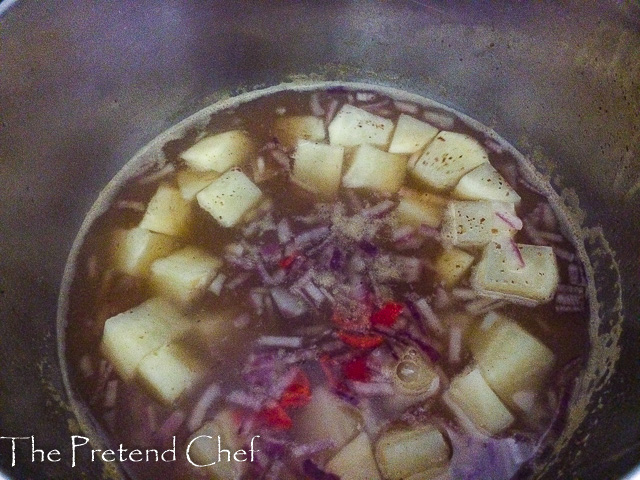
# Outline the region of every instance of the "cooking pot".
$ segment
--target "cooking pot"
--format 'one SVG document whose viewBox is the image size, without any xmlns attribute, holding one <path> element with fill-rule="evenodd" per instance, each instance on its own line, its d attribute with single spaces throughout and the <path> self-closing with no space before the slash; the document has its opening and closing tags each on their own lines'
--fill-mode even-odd
<svg viewBox="0 0 640 480">
<path fill-rule="evenodd" d="M 56 303 L 66 258 L 83 218 L 105 184 L 136 151 L 168 127 L 219 98 L 264 86 L 314 80 L 358 81 L 401 88 L 437 100 L 490 126 L 533 161 L 562 196 L 568 214 L 581 225 L 580 237 L 590 260 L 595 287 L 591 336 L 593 350 L 586 375 L 579 381 L 573 401 L 575 411 L 557 448 L 545 454 L 537 478 L 621 479 L 640 461 L 640 378 L 638 314 L 640 307 L 640 6 L 635 0 L 546 2 L 449 2 L 434 0 L 342 0 L 318 2 L 303 0 L 189 2 L 185 1 L 88 2 L 80 0 L 5 0 L 0 8 L 0 437 L 29 437 L 15 442 L 15 456 L 10 438 L 0 440 L 0 478 L 98 478 L 108 472 L 101 463 L 66 455 L 71 435 L 93 435 L 70 402 L 62 380 L 64 364 L 57 351 Z M 62 450 L 59 460 L 31 456 L 31 437 L 39 450 Z"/>
</svg>

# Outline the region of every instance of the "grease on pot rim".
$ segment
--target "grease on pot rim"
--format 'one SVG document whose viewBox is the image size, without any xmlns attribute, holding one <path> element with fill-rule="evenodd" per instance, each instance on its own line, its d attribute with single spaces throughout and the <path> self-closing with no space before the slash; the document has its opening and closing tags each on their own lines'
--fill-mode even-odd
<svg viewBox="0 0 640 480">
<path fill-rule="evenodd" d="M 122 463 L 141 478 L 277 478 L 370 479 L 511 478 L 560 432 L 573 384 L 588 353 L 587 280 L 567 227 L 560 222 L 544 188 L 523 175 L 516 159 L 493 136 L 474 130 L 450 112 L 430 102 L 416 103 L 395 98 L 380 89 L 354 90 L 347 86 L 304 91 L 282 90 L 238 100 L 183 125 L 162 150 L 163 164 L 124 178 L 82 237 L 67 298 L 66 352 L 73 385 L 110 438 L 132 449 L 164 449 L 176 442 L 175 461 Z"/>
</svg>

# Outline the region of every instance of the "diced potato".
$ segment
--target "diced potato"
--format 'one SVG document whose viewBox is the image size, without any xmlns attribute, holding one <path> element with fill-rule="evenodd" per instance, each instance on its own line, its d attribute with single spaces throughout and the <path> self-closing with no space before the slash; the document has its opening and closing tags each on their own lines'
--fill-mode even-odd
<svg viewBox="0 0 640 480">
<path fill-rule="evenodd" d="M 176 174 L 176 178 L 181 195 L 185 200 L 192 201 L 196 196 L 196 194 L 206 187 L 219 177 L 220 173 L 212 171 L 203 172 L 191 169 L 183 169 Z"/>
<path fill-rule="evenodd" d="M 168 302 L 159 298 L 153 298 L 132 309 L 110 318 L 105 323 L 101 346 L 102 353 L 113 365 L 117 373 L 125 380 L 131 380 L 144 357 L 163 346 L 168 344 L 186 332 L 190 326 L 179 311 Z"/>
<path fill-rule="evenodd" d="M 150 353 L 143 358 L 138 367 L 137 374 L 143 385 L 151 391 L 153 395 L 166 405 L 173 405 L 184 393 L 189 391 L 205 377 L 208 368 L 204 363 L 182 345 L 178 343 L 170 343 Z"/>
<path fill-rule="evenodd" d="M 274 123 L 274 134 L 281 143 L 289 147 L 294 147 L 298 140 L 307 140 L 315 142 L 321 141 L 325 139 L 325 129 L 323 119 L 313 116 L 287 116 L 277 118 Z"/>
<path fill-rule="evenodd" d="M 150 281 L 155 290 L 186 306 L 198 300 L 204 293 L 223 263 L 220 259 L 210 255 L 201 249 L 189 246 L 175 252 L 167 257 L 159 259 L 153 262 L 150 268 L 151 272 Z"/>
<path fill-rule="evenodd" d="M 238 170 L 230 170 L 214 181 L 207 187 L 198 193 L 196 197 L 200 206 L 214 217 L 213 218 L 224 227 L 232 227 L 239 223 L 247 212 L 257 205 L 262 196 L 262 192 L 245 174 Z"/>
<path fill-rule="evenodd" d="M 191 218 L 192 208 L 190 203 L 182 197 L 180 191 L 176 188 L 167 184 L 161 184 L 154 195 L 149 202 L 148 206 L 139 226 L 148 230 L 169 235 L 181 235 L 188 229 Z"/>
<path fill-rule="evenodd" d="M 434 228 L 438 228 L 441 224 L 444 210 L 447 204 L 447 200 L 437 195 L 426 193 L 422 193 L 404 187 L 400 189 L 400 199 L 397 207 L 395 211 L 401 223 L 413 226 L 427 225 Z"/>
<path fill-rule="evenodd" d="M 490 163 L 483 163 L 463 176 L 459 181 L 452 193 L 456 197 L 462 199 L 469 199 L 492 200 L 505 202 L 520 203 L 520 197 L 517 193 Z"/>
<path fill-rule="evenodd" d="M 388 151 L 391 153 L 412 154 L 422 149 L 435 138 L 439 131 L 436 127 L 403 113 L 399 117 Z"/>
<path fill-rule="evenodd" d="M 546 303 L 552 299 L 559 281 L 558 265 L 552 247 L 532 245 L 515 244 L 520 252 L 524 266 L 514 261 L 514 252 L 508 250 L 514 246 L 493 242 L 486 246 L 481 259 L 475 267 L 471 277 L 471 283 L 474 289 L 483 295 L 495 298 L 503 298 L 519 301 L 526 304 L 533 304 Z"/>
<path fill-rule="evenodd" d="M 519 399 L 514 400 L 514 395 L 523 391 L 538 391 L 546 380 L 555 362 L 554 353 L 540 341 L 512 320 L 506 317 L 491 312 L 473 331 L 468 340 L 470 348 L 477 362 L 478 367 L 486 381 L 504 402 L 513 408 L 517 408 Z"/>
<path fill-rule="evenodd" d="M 494 239 L 508 238 L 514 235 L 517 231 L 499 218 L 496 212 L 506 212 L 511 215 L 515 216 L 515 209 L 513 203 L 495 202 L 477 200 L 479 201 L 451 201 L 444 213 L 442 228 L 442 235 L 444 244 L 465 248 L 474 247 L 482 247 Z"/>
<path fill-rule="evenodd" d="M 460 374 L 452 379 L 449 389 L 445 395 L 448 401 L 459 408 L 476 426 L 492 435 L 499 433 L 512 424 L 515 419 L 499 398 L 487 383 L 477 367 Z"/>
<path fill-rule="evenodd" d="M 329 455 L 336 453 L 340 448 L 355 437 L 358 431 L 360 420 L 356 410 L 323 387 L 318 387 L 313 390 L 313 394 L 310 403 L 295 413 L 293 425 L 295 438 L 301 442 L 312 442 L 327 439 L 334 441 L 335 447 L 321 455 L 325 458 Z"/>
<path fill-rule="evenodd" d="M 384 433 L 378 440 L 375 448 L 378 464 L 385 479 L 394 480 L 402 480 L 425 471 L 444 466 L 448 463 L 451 453 L 449 446 L 440 431 L 432 425 L 426 425 L 415 428 L 404 428 L 391 430 Z"/>
<path fill-rule="evenodd" d="M 350 165 L 342 180 L 343 187 L 352 188 L 364 188 L 381 192 L 394 193 L 398 191 L 403 184 L 406 171 L 407 159 L 405 156 L 387 153 L 369 145 L 361 145 L 355 151 Z"/>
<path fill-rule="evenodd" d="M 294 163 L 291 178 L 304 188 L 325 198 L 331 198 L 337 194 L 340 184 L 344 153 L 344 147 L 300 140 L 297 145 L 294 157 Z"/>
<path fill-rule="evenodd" d="M 435 262 L 434 267 L 438 277 L 445 287 L 450 288 L 458 284 L 467 273 L 473 264 L 475 257 L 464 251 L 454 247 L 443 251 L 438 257 Z"/>
<path fill-rule="evenodd" d="M 179 241 L 174 237 L 150 231 L 146 229 L 138 227 L 128 229 L 119 229 L 114 232 L 111 245 L 113 263 L 113 267 L 118 270 L 129 275 L 136 276 L 144 276 L 148 274 L 151 263 L 158 258 L 166 256 L 178 247 Z"/>
<path fill-rule="evenodd" d="M 223 409 L 213 420 L 206 423 L 190 437 L 186 450 L 187 459 L 190 463 L 196 465 L 198 471 L 205 469 L 213 480 L 239 480 L 245 472 L 248 464 L 251 460 L 251 453 L 243 450 L 245 454 L 238 454 L 237 459 L 233 456 L 242 446 L 237 434 L 238 425 L 234 422 L 232 412 Z M 218 451 L 223 450 L 230 450 L 231 456 L 223 452 L 218 456 Z M 254 449 L 259 450 L 258 444 L 254 442 Z"/>
<path fill-rule="evenodd" d="M 250 158 L 254 150 L 253 143 L 246 132 L 239 130 L 234 130 L 206 137 L 201 140 L 180 154 L 180 156 L 192 169 L 203 171 L 214 171 L 219 173 L 223 173 L 232 167 L 241 165 Z"/>
<path fill-rule="evenodd" d="M 488 162 L 488 155 L 485 149 L 473 138 L 465 134 L 445 131 L 441 131 L 427 147 L 422 155 L 409 166 L 410 174 L 419 181 L 432 188 L 440 190 L 452 189 L 465 174 L 483 163 Z"/>
<path fill-rule="evenodd" d="M 390 138 L 394 128 L 394 124 L 392 120 L 378 116 L 361 109 L 348 104 L 345 104 L 336 115 L 328 127 L 330 144 L 348 147 L 366 144 L 382 147 L 386 147 L 389 143 Z"/>
<path fill-rule="evenodd" d="M 380 480 L 381 477 L 377 467 L 372 448 L 371 442 L 368 436 L 365 432 L 361 432 L 358 436 L 340 450 L 325 466 L 325 470 L 336 475 L 342 479 L 357 480 Z"/>
</svg>

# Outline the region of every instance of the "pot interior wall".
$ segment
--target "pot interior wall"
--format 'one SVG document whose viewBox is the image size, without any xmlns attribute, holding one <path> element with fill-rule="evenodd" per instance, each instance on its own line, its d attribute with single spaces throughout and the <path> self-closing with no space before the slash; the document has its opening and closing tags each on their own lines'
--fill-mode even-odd
<svg viewBox="0 0 640 480">
<path fill-rule="evenodd" d="M 591 402 L 600 406 L 578 430 L 560 459 L 542 478 L 557 478 L 560 473 L 579 478 L 616 478 L 640 459 L 637 396 L 640 390 L 636 347 L 638 343 L 640 220 L 640 19 L 635 2 L 566 2 L 560 5 L 478 2 L 468 5 L 440 1 L 222 2 L 89 2 L 18 1 L 6 8 L 0 19 L 0 350 L 0 436 L 35 436 L 43 449 L 68 448 L 71 435 L 81 433 L 65 401 L 56 350 L 55 312 L 58 289 L 67 254 L 82 219 L 101 189 L 136 151 L 166 128 L 218 98 L 238 91 L 295 80 L 316 79 L 360 81 L 407 89 L 445 103 L 494 128 L 551 177 L 554 185 L 583 218 L 598 283 L 604 329 L 623 327 L 616 373 Z M 42 464 L 25 461 L 12 468 L 5 444 L 0 444 L 0 465 L 16 478 L 48 476 L 70 478 L 101 475 L 102 465 L 86 461 L 72 470 L 68 461 Z M 18 458 L 30 458 L 30 444 L 18 443 Z"/>
</svg>

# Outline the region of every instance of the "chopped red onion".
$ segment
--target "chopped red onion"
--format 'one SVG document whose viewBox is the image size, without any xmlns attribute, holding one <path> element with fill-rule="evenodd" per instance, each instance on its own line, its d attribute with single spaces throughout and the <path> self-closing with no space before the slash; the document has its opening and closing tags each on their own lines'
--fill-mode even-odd
<svg viewBox="0 0 640 480">
<path fill-rule="evenodd" d="M 302 286 L 301 290 L 310 300 L 316 308 L 319 308 L 326 299 L 326 298 L 322 290 L 319 289 L 313 282 L 309 281 Z"/>
<path fill-rule="evenodd" d="M 440 336 L 444 335 L 445 329 L 442 323 L 429 304 L 426 298 L 421 298 L 414 302 L 416 308 L 420 314 L 421 319 L 426 327 Z"/>
<path fill-rule="evenodd" d="M 224 273 L 219 273 L 214 279 L 208 288 L 208 290 L 218 296 L 221 294 L 223 287 L 227 277 Z"/>
<path fill-rule="evenodd" d="M 261 346 L 283 348 L 297 348 L 301 347 L 302 343 L 302 338 L 294 336 L 272 336 L 266 335 L 258 338 L 257 343 Z"/>
<path fill-rule="evenodd" d="M 335 441 L 332 439 L 323 439 L 309 443 L 294 446 L 290 451 L 292 456 L 297 458 L 302 457 L 308 457 L 315 454 L 326 450 L 331 449 L 336 447 Z"/>
<path fill-rule="evenodd" d="M 506 301 L 492 298 L 478 298 L 478 299 L 467 303 L 465 306 L 465 310 L 473 315 L 477 315 L 489 312 L 497 309 L 503 306 L 507 303 Z"/>
<path fill-rule="evenodd" d="M 271 296 L 281 314 L 286 318 L 294 318 L 306 313 L 307 307 L 301 299 L 293 295 L 283 288 L 281 287 L 276 287 L 271 290 Z"/>
<path fill-rule="evenodd" d="M 227 282 L 226 286 L 227 290 L 233 290 L 246 282 L 251 276 L 251 272 L 243 272 L 233 277 Z"/>
<path fill-rule="evenodd" d="M 391 241 L 395 242 L 407 240 L 415 235 L 415 228 L 410 225 L 402 225 L 394 230 L 391 235 Z"/>
<path fill-rule="evenodd" d="M 190 433 L 196 430 L 202 425 L 207 412 L 214 402 L 220 395 L 221 391 L 219 385 L 215 383 L 208 386 L 204 391 L 196 403 L 191 413 L 187 423 L 187 427 Z"/>
<path fill-rule="evenodd" d="M 568 262 L 572 262 L 574 261 L 576 257 L 574 253 L 567 250 L 566 249 L 555 246 L 553 246 L 553 251 L 557 257 L 564 260 Z"/>
<path fill-rule="evenodd" d="M 285 217 L 277 224 L 277 231 L 278 239 L 281 244 L 284 244 L 290 241 L 292 237 L 292 233 L 291 228 L 289 222 Z"/>
<path fill-rule="evenodd" d="M 144 203 L 140 201 L 128 200 L 121 200 L 116 203 L 116 208 L 120 209 L 131 210 L 138 212 L 143 212 L 147 209 Z"/>
<path fill-rule="evenodd" d="M 268 272 L 263 262 L 259 260 L 255 262 L 257 269 L 258 274 L 265 285 L 269 286 L 273 286 L 280 285 L 284 280 L 286 276 L 286 271 L 283 269 L 279 269 L 275 271 L 273 275 Z"/>
<path fill-rule="evenodd" d="M 517 216 L 509 212 L 505 211 L 496 211 L 495 214 L 498 218 L 511 228 L 517 230 L 521 230 L 523 227 L 523 223 L 521 219 Z"/>
<path fill-rule="evenodd" d="M 422 260 L 416 257 L 411 257 L 398 255 L 392 256 L 392 264 L 396 265 L 402 276 L 402 281 L 408 283 L 416 282 L 420 279 L 423 271 L 423 264 Z"/>
<path fill-rule="evenodd" d="M 297 248 L 301 249 L 318 243 L 324 240 L 329 236 L 330 232 L 330 228 L 327 226 L 321 226 L 305 231 L 295 236 L 294 243 Z"/>
<path fill-rule="evenodd" d="M 567 270 L 570 284 L 575 285 L 582 286 L 587 285 L 587 281 L 586 276 L 582 267 L 582 266 L 576 263 L 569 263 Z"/>
<path fill-rule="evenodd" d="M 429 123 L 438 128 L 444 130 L 451 130 L 454 126 L 455 122 L 455 118 L 450 115 L 450 114 L 442 112 L 430 110 L 425 110 L 423 114 L 423 118 Z"/>
<path fill-rule="evenodd" d="M 117 397 L 117 393 L 119 380 L 115 379 L 107 382 L 105 390 L 104 400 L 103 404 L 106 409 L 110 409 L 114 407 L 116 403 Z"/>
<path fill-rule="evenodd" d="M 490 138 L 486 138 L 484 142 L 484 144 L 487 148 L 489 150 L 495 153 L 501 155 L 504 151 L 504 150 L 503 146 L 496 141 Z"/>
<path fill-rule="evenodd" d="M 227 402 L 246 408 L 250 410 L 257 411 L 261 410 L 265 402 L 265 398 L 254 395 L 248 393 L 243 391 L 236 390 L 229 393 L 226 398 Z"/>
<path fill-rule="evenodd" d="M 470 288 L 454 287 L 451 291 L 452 296 L 457 299 L 464 300 L 474 300 L 477 296 L 477 292 Z"/>
<path fill-rule="evenodd" d="M 451 327 L 449 331 L 449 344 L 448 353 L 449 361 L 454 364 L 458 364 L 461 360 L 462 348 L 462 328 L 457 325 Z"/>
<path fill-rule="evenodd" d="M 393 210 L 397 205 L 395 201 L 389 200 L 384 200 L 370 207 L 362 209 L 360 212 L 361 215 L 367 218 L 379 218 L 384 216 Z"/>
<path fill-rule="evenodd" d="M 415 104 L 410 102 L 402 101 L 397 101 L 397 100 L 393 102 L 396 109 L 400 112 L 412 115 L 416 115 L 419 111 L 419 107 Z"/>
<path fill-rule="evenodd" d="M 583 286 L 577 285 L 558 284 L 556 291 L 559 293 L 571 294 L 583 296 L 585 294 L 585 290 Z"/>
<path fill-rule="evenodd" d="M 339 106 L 339 102 L 335 99 L 331 99 L 327 107 L 324 122 L 325 120 L 325 126 L 329 125 L 333 119 L 337 111 Z"/>
<path fill-rule="evenodd" d="M 160 427 L 156 434 L 156 438 L 162 443 L 173 437 L 177 432 L 183 424 L 186 418 L 185 413 L 181 410 L 175 410 L 163 423 Z"/>
<path fill-rule="evenodd" d="M 377 96 L 378 95 L 372 92 L 356 92 L 355 99 L 360 102 L 371 102 L 375 100 Z"/>
<path fill-rule="evenodd" d="M 537 233 L 539 237 L 549 243 L 562 243 L 566 240 L 564 236 L 558 233 L 539 230 Z"/>
<path fill-rule="evenodd" d="M 154 172 L 150 173 L 143 173 L 136 182 L 140 185 L 147 185 L 155 183 L 166 176 L 174 172 L 176 168 L 174 164 L 168 163 L 160 169 Z"/>
<path fill-rule="evenodd" d="M 435 295 L 433 301 L 433 305 L 437 310 L 441 310 L 445 308 L 450 305 L 451 301 L 449 295 L 445 289 L 441 285 L 437 285 L 435 292 Z"/>
<path fill-rule="evenodd" d="M 91 359 L 88 355 L 83 355 L 78 363 L 81 374 L 84 378 L 88 378 L 94 375 L 94 371 Z"/>
<path fill-rule="evenodd" d="M 290 156 L 286 154 L 286 153 L 279 149 L 274 149 L 270 151 L 271 155 L 276 162 L 285 169 L 288 170 L 291 168 L 291 160 Z"/>
<path fill-rule="evenodd" d="M 431 238 L 435 240 L 440 241 L 441 235 L 440 230 L 434 227 L 425 224 L 421 224 L 418 229 L 419 233 L 426 238 Z"/>
<path fill-rule="evenodd" d="M 317 93 L 312 94 L 311 98 L 310 99 L 310 109 L 313 116 L 319 117 L 324 116 L 325 112 L 321 105 L 319 98 L 319 93 L 315 92 Z"/>
<path fill-rule="evenodd" d="M 243 329 L 249 326 L 251 321 L 251 318 L 249 314 L 245 313 L 241 313 L 233 319 L 232 323 L 235 328 L 238 329 Z"/>
<path fill-rule="evenodd" d="M 520 250 L 518 246 L 513 239 L 509 239 L 508 246 L 508 251 L 511 252 L 511 257 L 513 260 L 513 262 L 517 268 L 525 268 L 525 262 Z"/>
</svg>

